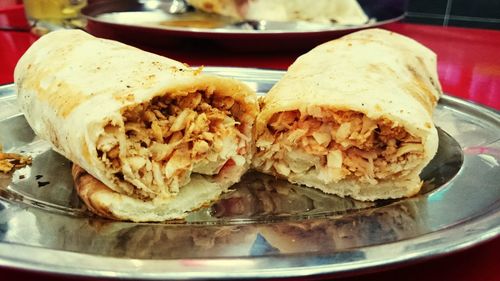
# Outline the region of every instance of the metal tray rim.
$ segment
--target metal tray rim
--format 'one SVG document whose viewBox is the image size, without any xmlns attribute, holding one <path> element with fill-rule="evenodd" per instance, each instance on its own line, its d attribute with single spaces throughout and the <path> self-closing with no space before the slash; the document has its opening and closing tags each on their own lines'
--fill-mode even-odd
<svg viewBox="0 0 500 281">
<path fill-rule="evenodd" d="M 402 250 L 409 245 L 417 246 L 424 245 L 420 251 L 401 255 L 394 254 L 390 257 L 381 256 L 378 260 L 352 262 L 345 264 L 327 264 L 312 266 L 308 265 L 308 259 L 322 258 L 326 261 L 335 259 L 335 255 L 307 254 L 290 254 L 286 256 L 270 256 L 254 258 L 247 258 L 185 259 L 151 260 L 128 259 L 111 257 L 98 257 L 89 254 L 75 253 L 68 253 L 64 251 L 11 244 L 0 243 L 0 253 L 11 250 L 16 256 L 0 254 L 0 266 L 14 267 L 20 269 L 75 276 L 110 277 L 131 279 L 138 278 L 151 280 L 170 279 L 241 278 L 276 278 L 305 276 L 338 273 L 350 274 L 354 273 L 358 274 L 369 269 L 383 266 L 396 265 L 421 259 L 438 257 L 456 251 L 463 250 L 498 237 L 500 232 L 500 202 L 497 203 L 496 208 L 468 222 L 459 224 L 452 229 L 445 229 L 433 232 L 426 235 L 399 242 L 365 247 L 363 251 L 381 254 L 390 246 L 399 245 L 398 249 Z M 43 262 L 49 257 L 60 256 L 73 261 L 75 265 L 84 261 L 95 260 L 96 262 L 89 264 L 89 268 L 63 266 Z M 287 268 L 256 268 L 255 265 L 271 265 L 285 258 L 292 260 L 301 266 Z M 118 272 L 106 270 L 98 267 L 107 262 L 111 262 L 115 265 L 131 270 Z M 138 263 L 155 268 L 156 271 L 137 272 L 133 266 Z M 23 255 L 26 249 L 41 254 L 42 258 L 36 260 L 28 258 L 36 255 Z M 445 241 L 438 250 L 432 242 Z M 195 268 L 185 263 L 196 262 Z M 453 239 L 449 239 L 457 233 L 463 233 Z M 171 271 L 165 271 L 166 268 L 177 270 Z M 226 267 L 231 262 L 231 268 Z M 213 266 L 219 270 L 212 270 Z M 258 264 L 254 263 L 258 259 Z"/>
<path fill-rule="evenodd" d="M 127 23 L 117 23 L 112 21 L 100 19 L 89 15 L 84 15 L 84 19 L 111 25 L 124 26 L 139 28 L 143 28 L 166 31 L 176 33 L 190 33 L 204 35 L 259 35 L 263 36 L 270 35 L 276 36 L 277 35 L 294 35 L 317 34 L 332 32 L 336 32 L 349 31 L 361 29 L 374 28 L 402 20 L 405 16 L 405 14 L 391 19 L 358 25 L 352 26 L 346 26 L 330 28 L 322 28 L 306 30 L 292 30 L 288 31 L 278 30 L 256 30 L 218 29 L 189 28 L 171 27 L 161 27 L 154 25 L 139 25 Z"/>
</svg>

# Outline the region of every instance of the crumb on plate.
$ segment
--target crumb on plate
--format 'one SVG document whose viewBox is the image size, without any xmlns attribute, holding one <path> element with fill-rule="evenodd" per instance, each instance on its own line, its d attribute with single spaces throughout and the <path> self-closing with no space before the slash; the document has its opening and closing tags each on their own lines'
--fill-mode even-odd
<svg viewBox="0 0 500 281">
<path fill-rule="evenodd" d="M 33 159 L 29 156 L 24 156 L 19 154 L 13 153 L 8 153 L 2 152 L 3 148 L 1 144 L 0 145 L 0 172 L 3 173 L 8 173 L 14 170 L 14 169 L 18 169 L 26 166 L 31 164 Z"/>
</svg>

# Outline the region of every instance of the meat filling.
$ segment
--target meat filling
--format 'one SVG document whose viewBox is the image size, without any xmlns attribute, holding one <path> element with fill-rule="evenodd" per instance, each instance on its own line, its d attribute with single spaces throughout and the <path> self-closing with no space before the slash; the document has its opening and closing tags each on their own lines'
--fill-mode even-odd
<svg viewBox="0 0 500 281">
<path fill-rule="evenodd" d="M 124 180 L 129 183 L 124 191 L 130 195 L 146 200 L 161 196 L 170 196 L 178 193 L 180 188 L 189 183 L 192 172 L 216 178 L 226 164 L 242 166 L 247 162 L 245 156 L 247 152 L 249 129 L 245 124 L 245 115 L 241 104 L 230 97 L 219 95 L 212 90 L 201 90 L 178 96 L 167 95 L 156 97 L 150 102 L 128 107 L 122 112 L 126 137 L 123 144 L 120 140 L 119 127 L 111 124 L 105 127 L 105 133 L 100 136 L 97 147 L 99 157 L 111 172 L 115 174 L 117 180 Z"/>
<path fill-rule="evenodd" d="M 375 184 L 382 180 L 387 180 L 406 175 L 418 164 L 417 160 L 423 157 L 424 148 L 421 140 L 405 131 L 403 127 L 394 125 L 391 121 L 384 119 L 373 120 L 361 113 L 353 111 L 342 111 L 318 108 L 312 115 L 302 114 L 298 111 L 287 111 L 276 113 L 271 118 L 268 126 L 264 133 L 258 136 L 256 142 L 257 150 L 254 165 L 268 172 L 290 178 L 296 175 L 304 175 L 318 178 L 326 184 L 337 182 L 344 179 L 356 179 L 365 183 Z"/>
<path fill-rule="evenodd" d="M 24 156 L 19 154 L 13 153 L 8 153 L 2 152 L 3 148 L 3 147 L 0 143 L 0 172 L 3 173 L 9 173 L 14 170 L 22 168 L 28 165 L 31 165 L 33 159 L 29 156 Z"/>
</svg>

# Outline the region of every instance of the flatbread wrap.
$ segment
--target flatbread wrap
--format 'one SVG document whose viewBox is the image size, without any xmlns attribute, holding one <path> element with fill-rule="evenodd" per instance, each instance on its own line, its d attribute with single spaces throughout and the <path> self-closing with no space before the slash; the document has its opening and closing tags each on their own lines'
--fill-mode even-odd
<svg viewBox="0 0 500 281">
<path fill-rule="evenodd" d="M 253 150 L 252 129 L 258 110 L 256 94 L 243 83 L 233 79 L 204 74 L 201 69 L 193 69 L 179 62 L 112 41 L 96 38 L 84 32 L 64 30 L 50 33 L 33 44 L 20 60 L 15 69 L 15 79 L 20 107 L 35 133 L 52 144 L 53 148 L 89 173 L 102 184 L 95 188 L 78 189 L 82 198 L 88 205 L 99 206 L 98 214 L 111 218 L 138 221 L 157 221 L 182 218 L 190 211 L 216 199 L 243 175 L 249 167 Z"/>
<path fill-rule="evenodd" d="M 296 0 L 188 0 L 188 3 L 192 5 L 196 8 L 206 12 L 227 16 L 241 20 L 257 20 L 280 21 L 303 21 L 319 23 L 332 23 L 348 25 L 357 25 L 366 23 L 368 18 L 364 11 L 356 0 L 315 0 L 313 5 L 310 1 Z"/>
<path fill-rule="evenodd" d="M 325 192 L 362 200 L 371 200 L 412 196 L 420 190 L 422 183 L 418 175 L 436 153 L 438 145 L 438 135 L 432 119 L 432 113 L 442 92 L 437 73 L 436 56 L 432 51 L 411 39 L 395 33 L 378 29 L 368 29 L 323 44 L 298 58 L 289 68 L 284 76 L 263 99 L 255 128 L 256 152 L 252 165 L 259 171 L 287 179 L 291 182 L 318 188 Z"/>
</svg>

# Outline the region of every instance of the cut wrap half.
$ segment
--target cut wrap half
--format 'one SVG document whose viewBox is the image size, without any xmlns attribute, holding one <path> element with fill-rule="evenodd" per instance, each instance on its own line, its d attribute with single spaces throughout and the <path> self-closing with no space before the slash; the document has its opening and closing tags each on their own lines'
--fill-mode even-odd
<svg viewBox="0 0 500 281">
<path fill-rule="evenodd" d="M 81 31 L 59 31 L 48 34 L 33 44 L 16 66 L 15 78 L 20 106 L 35 133 L 52 144 L 54 149 L 87 171 L 104 185 L 94 190 L 86 188 L 84 201 L 105 210 L 97 213 L 112 218 L 139 221 L 157 221 L 182 218 L 190 211 L 214 200 L 231 185 L 238 181 L 249 166 L 253 149 L 252 128 L 258 109 L 255 93 L 243 83 L 233 79 L 203 74 L 201 69 L 192 69 L 181 63 L 116 42 L 96 38 Z"/>
<path fill-rule="evenodd" d="M 419 174 L 436 153 L 438 145 L 438 135 L 432 119 L 432 112 L 441 94 L 436 65 L 436 55 L 424 46 L 409 38 L 385 30 L 373 29 L 358 32 L 318 46 L 295 61 L 284 76 L 263 99 L 261 111 L 256 121 L 256 154 L 252 164 L 257 170 L 284 178 L 292 182 L 318 188 L 325 192 L 362 200 L 371 200 L 409 196 L 416 194 L 422 185 Z"/>
</svg>

